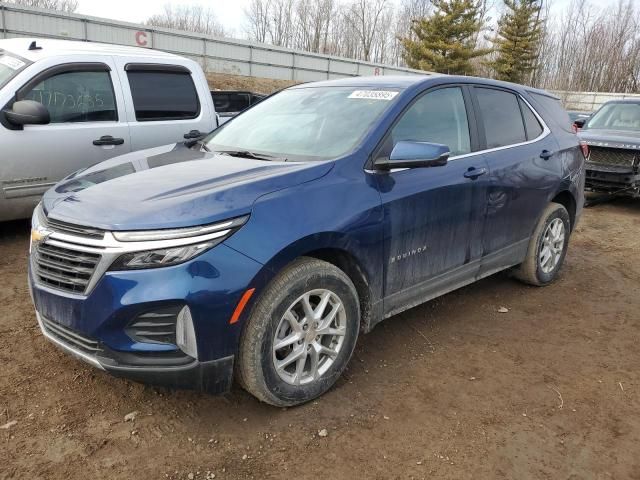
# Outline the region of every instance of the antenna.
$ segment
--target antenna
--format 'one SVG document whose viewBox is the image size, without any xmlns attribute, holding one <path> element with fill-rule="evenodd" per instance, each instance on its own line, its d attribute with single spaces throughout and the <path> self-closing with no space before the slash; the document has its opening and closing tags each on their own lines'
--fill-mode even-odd
<svg viewBox="0 0 640 480">
<path fill-rule="evenodd" d="M 38 50 L 42 50 L 42 47 L 38 46 L 37 45 L 35 39 L 30 45 L 28 49 L 30 51 Z"/>
</svg>

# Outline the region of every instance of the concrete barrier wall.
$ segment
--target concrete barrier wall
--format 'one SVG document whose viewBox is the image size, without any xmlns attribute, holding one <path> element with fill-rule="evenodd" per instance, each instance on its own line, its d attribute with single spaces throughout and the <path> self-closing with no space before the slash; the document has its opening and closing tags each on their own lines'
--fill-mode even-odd
<svg viewBox="0 0 640 480">
<path fill-rule="evenodd" d="M 635 98 L 640 100 L 640 94 L 605 93 L 599 92 L 580 92 L 558 91 L 553 91 L 553 93 L 560 97 L 566 109 L 571 110 L 590 112 L 597 110 L 601 105 L 610 100 Z"/>
<path fill-rule="evenodd" d="M 240 40 L 215 37 L 106 19 L 74 14 L 66 14 L 43 9 L 29 8 L 0 2 L 0 38 L 29 37 L 43 37 L 98 42 L 153 48 L 189 57 L 199 62 L 205 71 L 303 82 L 361 75 L 406 75 L 426 73 L 422 71 L 311 53 Z"/>
</svg>

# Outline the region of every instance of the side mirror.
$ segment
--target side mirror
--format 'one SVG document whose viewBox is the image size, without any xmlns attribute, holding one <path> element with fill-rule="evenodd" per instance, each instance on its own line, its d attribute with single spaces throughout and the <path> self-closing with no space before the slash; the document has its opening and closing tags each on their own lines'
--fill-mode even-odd
<svg viewBox="0 0 640 480">
<path fill-rule="evenodd" d="M 425 142 L 403 141 L 399 141 L 394 147 L 389 158 L 379 158 L 374 164 L 377 169 L 384 170 L 390 170 L 396 168 L 424 168 L 442 166 L 446 165 L 450 154 L 450 150 L 448 146 L 439 144 Z"/>
<path fill-rule="evenodd" d="M 15 126 L 34 125 L 42 125 L 50 123 L 50 114 L 47 108 L 42 104 L 38 102 L 30 100 L 23 100 L 14 102 L 11 110 L 4 110 L 3 113 L 8 122 Z"/>
<path fill-rule="evenodd" d="M 587 120 L 588 119 L 583 118 L 581 119 L 577 119 L 574 121 L 574 125 L 579 129 L 583 128 Z"/>
</svg>

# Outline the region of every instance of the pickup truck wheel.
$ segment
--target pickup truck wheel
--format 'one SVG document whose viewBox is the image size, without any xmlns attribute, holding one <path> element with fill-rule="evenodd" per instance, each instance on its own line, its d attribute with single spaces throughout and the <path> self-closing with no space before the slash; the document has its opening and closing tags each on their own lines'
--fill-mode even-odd
<svg viewBox="0 0 640 480">
<path fill-rule="evenodd" d="M 544 286 L 554 281 L 563 264 L 570 236 L 570 217 L 564 206 L 552 202 L 543 213 L 530 240 L 525 261 L 514 270 L 514 276 L 525 283 L 537 286 Z"/>
<path fill-rule="evenodd" d="M 341 375 L 353 352 L 357 338 L 360 320 L 359 302 L 356 290 L 348 276 L 334 265 L 316 259 L 303 257 L 290 265 L 273 280 L 260 297 L 250 315 L 241 337 L 238 364 L 238 377 L 243 387 L 260 400 L 276 406 L 293 406 L 307 402 L 325 393 Z"/>
</svg>

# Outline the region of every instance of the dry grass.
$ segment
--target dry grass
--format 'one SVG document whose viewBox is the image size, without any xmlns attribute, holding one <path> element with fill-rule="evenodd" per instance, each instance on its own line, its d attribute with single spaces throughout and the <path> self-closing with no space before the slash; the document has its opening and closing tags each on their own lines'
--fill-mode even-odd
<svg viewBox="0 0 640 480">
<path fill-rule="evenodd" d="M 224 90 L 244 90 L 264 94 L 269 94 L 297 83 L 297 82 L 286 80 L 279 80 L 244 76 L 216 73 L 207 73 L 207 79 L 211 89 Z"/>
</svg>

